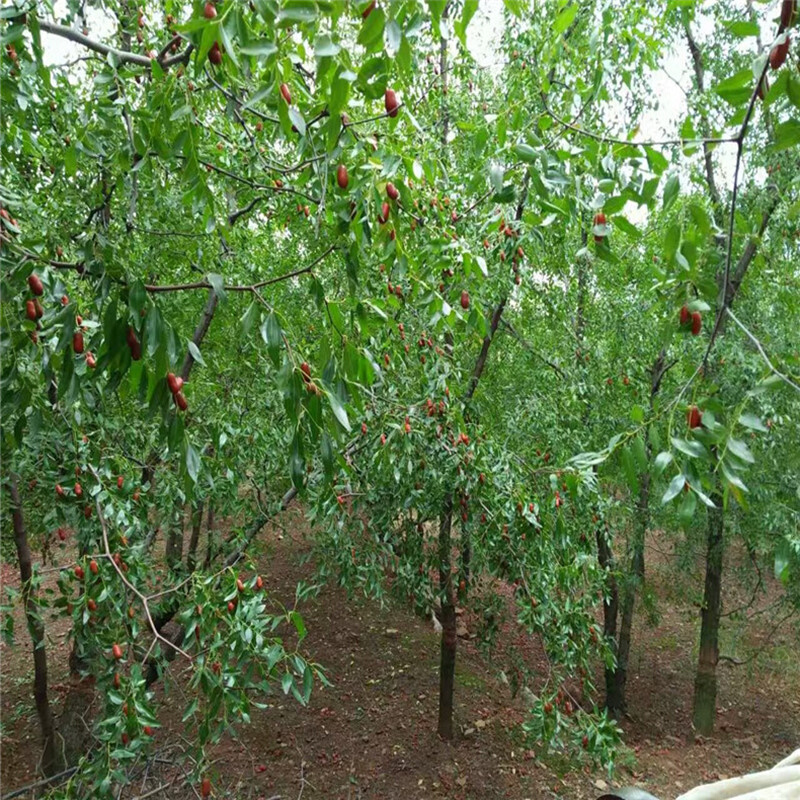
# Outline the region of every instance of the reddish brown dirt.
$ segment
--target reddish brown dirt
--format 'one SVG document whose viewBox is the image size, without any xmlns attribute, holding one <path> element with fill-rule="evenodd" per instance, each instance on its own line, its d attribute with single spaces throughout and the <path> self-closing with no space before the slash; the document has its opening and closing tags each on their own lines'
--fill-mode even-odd
<svg viewBox="0 0 800 800">
<path fill-rule="evenodd" d="M 581 768 L 560 777 L 521 746 L 517 728 L 525 710 L 496 676 L 507 660 L 508 646 L 499 647 L 489 663 L 472 640 L 459 639 L 456 699 L 459 739 L 450 745 L 436 737 L 438 638 L 429 622 L 397 607 L 383 608 L 362 598 L 348 600 L 343 590 L 329 587 L 301 607 L 310 634 L 303 645 L 308 656 L 324 665 L 333 687 L 315 687 L 308 709 L 276 693 L 268 709 L 253 712 L 251 725 L 239 727 L 236 738 L 227 738 L 214 749 L 215 797 L 244 798 L 376 798 L 514 798 L 592 798 L 604 783 L 641 785 L 666 800 L 699 783 L 770 766 L 797 746 L 800 727 L 800 671 L 791 657 L 800 642 L 791 621 L 772 633 L 769 613 L 760 616 L 747 628 L 749 645 L 771 641 L 770 656 L 744 667 L 719 666 L 719 730 L 711 740 L 696 742 L 689 726 L 697 620 L 687 587 L 699 585 L 696 573 L 678 582 L 654 537 L 647 578 L 664 614 L 653 627 L 637 616 L 630 680 L 631 719 L 623 721 L 626 742 L 632 751 L 612 781 L 602 773 Z M 3 793 L 34 780 L 38 747 L 37 725 L 30 694 L 30 646 L 20 612 L 16 610 L 17 646 L 2 646 L 2 761 L 0 777 Z M 298 580 L 311 578 L 311 565 L 299 566 L 299 557 L 308 550 L 307 525 L 297 508 L 261 534 L 269 549 L 259 565 L 275 595 L 291 603 Z M 48 654 L 56 712 L 62 702 L 68 650 L 62 623 L 48 625 Z M 182 732 L 180 691 L 162 698 L 156 747 L 167 748 Z M 140 780 L 127 798 L 175 780 L 159 797 L 187 797 L 187 788 L 177 772 L 153 764 L 146 785 Z M 540 659 L 537 643 L 505 623 L 500 639 L 514 645 L 534 667 Z M 733 607 L 748 595 L 744 586 L 726 596 L 726 607 Z M 15 587 L 17 573 L 3 565 L 3 583 Z M 772 585 L 761 606 L 773 601 L 777 588 Z M 173 678 L 181 685 L 180 669 L 176 664 Z"/>
</svg>

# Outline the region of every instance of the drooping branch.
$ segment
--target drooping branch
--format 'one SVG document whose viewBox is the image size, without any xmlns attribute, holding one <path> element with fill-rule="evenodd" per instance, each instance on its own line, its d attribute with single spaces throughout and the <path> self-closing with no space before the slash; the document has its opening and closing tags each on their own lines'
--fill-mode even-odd
<svg viewBox="0 0 800 800">
<path fill-rule="evenodd" d="M 40 19 L 38 23 L 41 30 L 79 44 L 106 57 L 110 55 L 116 60 L 119 65 L 128 63 L 150 68 L 153 60 L 157 61 L 162 68 L 168 68 L 174 65 L 186 63 L 193 49 L 191 42 L 185 51 L 169 58 L 164 58 L 165 53 L 172 41 L 168 45 L 156 59 L 118 49 L 94 40 L 75 29 L 45 20 Z"/>
<path fill-rule="evenodd" d="M 707 117 L 704 113 L 700 113 L 700 129 L 705 139 L 703 143 L 705 171 L 710 196 L 715 210 L 720 208 L 720 196 L 716 184 L 713 162 L 710 135 L 710 128 Z M 688 21 L 683 25 L 693 65 L 698 93 L 702 95 L 704 91 L 704 66 L 701 52 L 692 34 Z"/>
<path fill-rule="evenodd" d="M 232 292 L 255 292 L 264 287 L 278 283 L 310 272 L 325 258 L 336 249 L 336 245 L 331 245 L 308 265 L 297 270 L 252 284 L 232 285 L 224 285 L 224 290 Z M 192 283 L 167 285 L 145 285 L 146 292 L 157 293 L 192 290 L 202 288 L 211 289 L 212 285 L 207 281 L 200 281 Z"/>
<path fill-rule="evenodd" d="M 11 504 L 13 530 L 20 572 L 22 604 L 33 648 L 34 674 L 34 697 L 43 740 L 42 768 L 46 776 L 52 775 L 64 765 L 58 762 L 55 738 L 55 728 L 48 696 L 48 675 L 45 645 L 45 632 L 42 618 L 36 607 L 37 603 L 32 578 L 32 558 L 23 516 L 22 505 L 16 476 L 12 476 L 8 484 Z"/>
<path fill-rule="evenodd" d="M 519 343 L 522 347 L 532 353 L 546 365 L 555 371 L 562 379 L 566 378 L 564 371 L 554 362 L 548 359 L 536 350 L 530 342 L 525 339 L 507 319 L 502 320 L 503 325 L 508 331 Z"/>
<path fill-rule="evenodd" d="M 540 96 L 546 113 L 556 122 L 565 128 L 602 143 L 613 144 L 636 147 L 684 146 L 703 143 L 705 147 L 712 144 L 733 143 L 737 141 L 736 137 L 710 137 L 687 139 L 683 138 L 645 141 L 637 141 L 629 140 L 597 134 L 563 119 L 551 110 L 547 102 L 547 94 L 541 91 Z"/>
<path fill-rule="evenodd" d="M 202 316 L 195 329 L 192 340 L 195 347 L 199 347 L 207 332 L 214 314 L 218 301 L 218 297 L 216 291 L 212 288 L 210 288 L 207 302 Z M 188 381 L 191 370 L 195 360 L 191 352 L 188 348 L 181 370 L 181 376 L 184 381 Z"/>
</svg>

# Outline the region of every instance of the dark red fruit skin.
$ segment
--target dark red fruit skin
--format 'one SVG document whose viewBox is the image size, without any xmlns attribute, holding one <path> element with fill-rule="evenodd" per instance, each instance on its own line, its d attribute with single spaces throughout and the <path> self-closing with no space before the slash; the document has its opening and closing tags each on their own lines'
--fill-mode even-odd
<svg viewBox="0 0 800 800">
<path fill-rule="evenodd" d="M 347 169 L 344 164 L 340 164 L 337 170 L 337 183 L 340 189 L 344 190 L 347 189 L 349 182 L 349 178 L 348 174 Z"/>
<path fill-rule="evenodd" d="M 182 411 L 186 411 L 188 407 L 188 403 L 185 397 L 182 392 L 177 392 L 174 396 L 175 401 L 178 407 Z"/>
<path fill-rule="evenodd" d="M 280 90 L 281 94 L 288 105 L 292 105 L 292 99 L 290 89 L 286 83 L 282 83 L 280 86 Z"/>
<path fill-rule="evenodd" d="M 362 19 L 366 20 L 374 9 L 376 4 L 375 0 L 372 0 L 362 12 Z"/>
<path fill-rule="evenodd" d="M 690 429 L 694 429 L 700 426 L 702 421 L 702 413 L 697 406 L 690 406 L 687 412 L 687 423 Z"/>
<path fill-rule="evenodd" d="M 399 190 L 395 187 L 393 183 L 389 182 L 386 186 L 386 190 L 388 197 L 392 200 L 396 201 L 399 196 Z"/>
<path fill-rule="evenodd" d="M 34 295 L 39 296 L 43 295 L 43 285 L 39 276 L 33 273 L 28 277 L 28 284 L 31 291 Z"/>
<path fill-rule="evenodd" d="M 701 332 L 702 326 L 702 317 L 699 311 L 696 311 L 691 313 L 691 331 L 693 336 L 697 336 Z"/>
<path fill-rule="evenodd" d="M 207 19 L 214 19 L 217 15 L 216 8 L 212 2 L 206 2 L 204 6 L 204 17 Z"/>
<path fill-rule="evenodd" d="M 73 333 L 73 338 L 72 343 L 73 345 L 73 349 L 76 354 L 82 354 L 84 351 L 84 342 L 83 335 L 80 331 Z"/>
<path fill-rule="evenodd" d="M 461 305 L 464 310 L 468 309 L 470 304 L 470 298 L 468 292 L 464 289 L 461 294 L 461 298 L 460 299 Z"/>
<path fill-rule="evenodd" d="M 606 215 L 602 211 L 595 214 L 593 222 L 594 226 L 601 225 L 605 225 L 607 221 Z M 605 239 L 604 235 L 595 235 L 594 239 L 596 243 L 600 243 Z"/>
<path fill-rule="evenodd" d="M 770 66 L 772 70 L 777 70 L 783 65 L 786 60 L 789 51 L 790 43 L 788 36 L 784 42 L 772 48 L 770 52 L 769 59 Z"/>
<path fill-rule="evenodd" d="M 796 20 L 797 14 L 797 0 L 783 0 L 781 7 L 780 23 L 779 32 L 793 26 Z"/>
<path fill-rule="evenodd" d="M 119 644 L 114 643 L 112 647 L 112 653 L 113 657 L 117 660 L 121 659 L 123 654 L 122 650 Z"/>
<path fill-rule="evenodd" d="M 214 42 L 208 53 L 208 58 L 210 62 L 214 65 L 219 66 L 222 62 L 222 53 L 219 46 L 217 42 Z"/>
<path fill-rule="evenodd" d="M 386 112 L 388 116 L 393 118 L 397 116 L 399 108 L 399 103 L 397 99 L 396 94 L 393 89 L 387 88 L 385 94 L 384 103 Z"/>
<path fill-rule="evenodd" d="M 29 320 L 35 322 L 37 319 L 37 314 L 34 300 L 26 300 L 26 315 Z"/>
<path fill-rule="evenodd" d="M 388 220 L 390 212 L 390 207 L 388 203 L 384 202 L 381 208 L 381 215 L 384 221 Z"/>
<path fill-rule="evenodd" d="M 690 313 L 687 305 L 683 305 L 680 310 L 680 325 L 685 325 L 689 323 L 690 317 Z"/>
</svg>

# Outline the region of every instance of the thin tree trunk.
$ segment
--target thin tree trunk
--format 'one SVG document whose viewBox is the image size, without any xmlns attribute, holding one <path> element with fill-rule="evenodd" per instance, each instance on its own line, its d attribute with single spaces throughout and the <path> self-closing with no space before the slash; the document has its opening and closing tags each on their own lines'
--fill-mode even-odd
<svg viewBox="0 0 800 800">
<path fill-rule="evenodd" d="M 207 539 L 206 554 L 204 562 L 204 569 L 208 569 L 214 557 L 214 533 L 215 517 L 213 505 L 209 503 L 207 518 Z"/>
<path fill-rule="evenodd" d="M 616 660 L 617 654 L 617 645 L 616 641 L 619 606 L 619 593 L 616 578 L 614 573 L 615 567 L 613 555 L 609 538 L 602 526 L 598 526 L 595 532 L 598 554 L 598 562 L 606 573 L 607 589 L 607 596 L 603 602 L 604 622 L 603 631 L 605 640 L 612 649 Z M 605 668 L 606 700 L 606 706 L 613 714 L 621 706 L 617 698 L 615 677 L 616 665 Z"/>
<path fill-rule="evenodd" d="M 627 710 L 626 689 L 631 642 L 633 617 L 637 592 L 644 580 L 645 565 L 644 558 L 644 544 L 649 518 L 649 499 L 650 477 L 648 472 L 641 476 L 638 508 L 632 545 L 630 572 L 623 588 L 619 637 L 617 647 L 617 664 L 614 676 L 614 686 L 611 696 L 607 700 L 607 707 L 612 714 L 619 716 Z"/>
<path fill-rule="evenodd" d="M 716 670 L 719 654 L 718 642 L 721 611 L 721 592 L 724 544 L 724 530 L 723 499 L 716 491 L 711 497 L 716 507 L 708 510 L 706 571 L 703 604 L 701 611 L 700 645 L 697 670 L 695 680 L 693 710 L 693 722 L 695 730 L 702 735 L 709 735 L 713 732 L 715 720 L 717 687 Z"/>
<path fill-rule="evenodd" d="M 192 526 L 190 540 L 187 555 L 187 568 L 190 573 L 194 571 L 196 564 L 196 554 L 202 525 L 202 521 L 204 506 L 204 502 L 201 500 L 196 504 L 192 514 Z"/>
<path fill-rule="evenodd" d="M 172 520 L 168 531 L 165 553 L 166 562 L 171 570 L 176 570 L 182 562 L 183 550 L 183 543 L 185 512 L 182 511 L 178 520 Z"/>
<path fill-rule="evenodd" d="M 33 646 L 34 680 L 33 686 L 35 703 L 43 741 L 42 770 L 45 776 L 51 776 L 63 769 L 63 764 L 59 759 L 56 746 L 54 722 L 48 696 L 48 678 L 44 624 L 36 608 L 36 598 L 31 581 L 32 575 L 32 566 L 31 553 L 26 532 L 16 477 L 12 477 L 9 486 L 11 501 L 14 536 L 20 571 L 22 600 L 28 628 Z"/>
<path fill-rule="evenodd" d="M 451 563 L 452 495 L 447 494 L 440 521 L 439 540 L 439 580 L 442 629 L 440 659 L 440 683 L 438 733 L 444 739 L 449 740 L 453 739 L 453 699 L 457 642 L 456 621 Z"/>
</svg>

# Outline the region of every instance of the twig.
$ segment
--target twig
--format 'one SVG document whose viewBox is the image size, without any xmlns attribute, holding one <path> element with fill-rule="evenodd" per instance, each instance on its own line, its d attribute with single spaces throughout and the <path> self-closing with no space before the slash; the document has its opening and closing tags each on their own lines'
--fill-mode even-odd
<svg viewBox="0 0 800 800">
<path fill-rule="evenodd" d="M 110 549 L 107 524 L 103 513 L 99 493 L 96 500 L 96 507 L 103 535 L 104 555 L 111 563 L 123 583 L 142 603 L 149 625 L 156 639 L 185 657 L 188 661 L 193 661 L 192 656 L 170 640 L 160 634 L 152 618 L 149 607 L 148 598 L 133 584 L 127 578 L 114 559 Z M 95 470 L 91 468 L 95 478 L 99 481 L 100 479 Z"/>
<path fill-rule="evenodd" d="M 96 41 L 76 30 L 47 20 L 39 19 L 38 23 L 41 30 L 54 35 L 67 39 L 105 56 L 112 55 L 120 65 L 128 63 L 150 68 L 153 61 L 147 56 L 135 54 L 112 47 Z M 162 61 L 158 58 L 158 62 L 162 68 L 167 68 L 173 65 L 185 63 L 188 59 L 194 47 L 190 44 L 184 52 Z"/>
<path fill-rule="evenodd" d="M 67 780 L 78 771 L 78 767 L 76 766 L 67 769 L 54 775 L 16 789 L 0 797 L 0 800 L 9 800 L 29 793 L 38 788 L 51 785 L 55 783 L 61 784 Z"/>
<path fill-rule="evenodd" d="M 225 285 L 223 290 L 234 292 L 254 292 L 259 289 L 312 271 L 315 266 L 336 249 L 337 245 L 331 245 L 311 263 L 306 266 L 282 275 L 252 284 L 236 285 Z M 191 290 L 203 288 L 207 289 L 214 288 L 207 280 L 183 284 L 159 285 L 148 284 L 144 286 L 147 292 L 156 293 Z"/>
<path fill-rule="evenodd" d="M 800 392 L 800 385 L 796 384 L 788 377 L 775 368 L 772 363 L 759 340 L 748 330 L 734 314 L 730 308 L 726 306 L 724 309 L 727 314 L 745 334 L 755 346 L 772 373 L 777 376 L 789 386 Z"/>
</svg>

